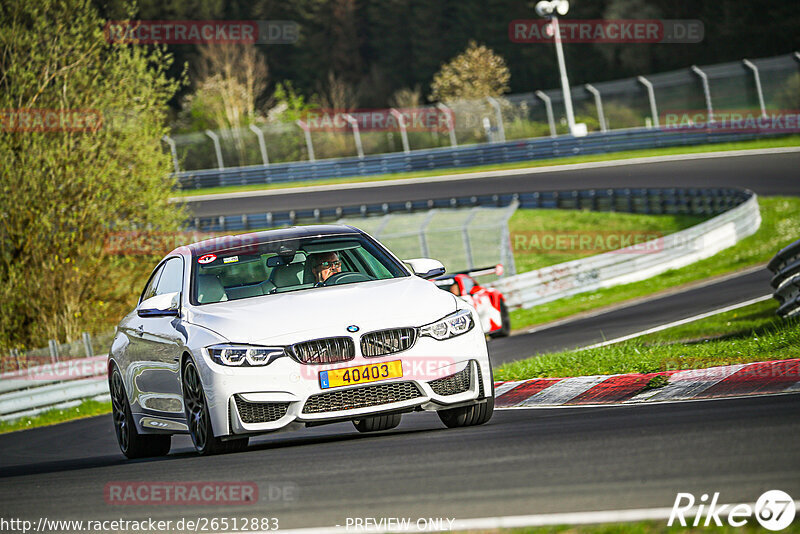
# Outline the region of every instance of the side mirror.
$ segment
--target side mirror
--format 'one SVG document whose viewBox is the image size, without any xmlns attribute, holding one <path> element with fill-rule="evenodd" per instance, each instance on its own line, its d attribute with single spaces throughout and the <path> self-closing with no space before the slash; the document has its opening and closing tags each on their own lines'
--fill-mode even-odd
<svg viewBox="0 0 800 534">
<path fill-rule="evenodd" d="M 154 296 L 141 302 L 137 309 L 137 313 L 141 317 L 178 316 L 180 305 L 180 292 L 174 292 Z"/>
<path fill-rule="evenodd" d="M 445 269 L 442 263 L 437 260 L 425 258 L 419 258 L 415 259 L 403 260 L 411 269 L 414 274 L 424 279 L 431 279 L 445 274 Z"/>
</svg>

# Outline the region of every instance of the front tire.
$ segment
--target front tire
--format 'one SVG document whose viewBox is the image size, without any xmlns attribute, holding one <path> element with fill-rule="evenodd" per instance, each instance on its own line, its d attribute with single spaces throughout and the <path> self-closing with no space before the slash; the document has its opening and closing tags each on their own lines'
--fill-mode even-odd
<svg viewBox="0 0 800 534">
<path fill-rule="evenodd" d="M 182 377 L 184 405 L 188 428 L 196 451 L 201 455 L 209 455 L 242 451 L 248 446 L 249 437 L 227 440 L 222 440 L 214 435 L 207 403 L 198 372 L 195 364 L 188 358 L 184 364 Z"/>
<path fill-rule="evenodd" d="M 391 414 L 379 416 L 369 417 L 353 421 L 354 426 L 358 431 L 363 433 L 368 432 L 373 432 L 387 430 L 397 427 L 401 421 L 401 414 Z"/>
<path fill-rule="evenodd" d="M 439 418 L 448 428 L 452 428 L 481 425 L 485 423 L 492 417 L 494 405 L 494 397 L 488 397 L 481 403 L 468 406 L 436 411 Z"/>
<path fill-rule="evenodd" d="M 129 459 L 163 456 L 168 455 L 171 445 L 171 436 L 160 434 L 147 435 L 138 433 L 131 411 L 120 372 L 115 366 L 109 378 L 109 387 L 112 403 L 112 414 L 115 432 L 121 452 Z"/>
</svg>

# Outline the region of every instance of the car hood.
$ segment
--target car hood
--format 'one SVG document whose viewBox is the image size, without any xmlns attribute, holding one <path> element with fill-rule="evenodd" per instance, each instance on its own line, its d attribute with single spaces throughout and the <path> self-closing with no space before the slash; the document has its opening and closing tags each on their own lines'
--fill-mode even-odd
<svg viewBox="0 0 800 534">
<path fill-rule="evenodd" d="M 359 327 L 359 333 L 395 327 L 419 326 L 435 321 L 456 310 L 457 306 L 455 297 L 443 291 L 430 282 L 415 276 L 309 289 L 191 307 L 187 314 L 186 320 L 214 331 L 231 342 L 257 344 L 290 344 L 308 339 L 349 335 L 347 327 L 353 325 Z"/>
</svg>

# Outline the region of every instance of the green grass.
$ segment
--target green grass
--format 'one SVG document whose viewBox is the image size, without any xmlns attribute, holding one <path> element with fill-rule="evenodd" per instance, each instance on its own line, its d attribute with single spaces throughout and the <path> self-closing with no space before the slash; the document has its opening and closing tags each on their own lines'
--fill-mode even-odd
<svg viewBox="0 0 800 534">
<path fill-rule="evenodd" d="M 624 523 L 613 523 L 597 525 L 530 527 L 507 529 L 498 529 L 491 531 L 481 531 L 485 534 L 491 533 L 496 534 L 672 534 L 676 533 L 705 534 L 747 534 L 759 532 L 764 533 L 769 531 L 760 526 L 755 517 L 748 517 L 745 525 L 741 527 L 733 527 L 729 525 L 724 517 L 719 517 L 724 526 L 720 527 L 712 526 L 706 527 L 702 526 L 705 519 L 704 513 L 699 527 L 682 527 L 677 522 L 671 527 L 667 527 L 667 520 Z M 800 533 L 800 520 L 796 517 L 793 523 L 780 532 L 787 534 L 793 534 Z M 688 526 L 693 522 L 694 516 L 685 516 Z M 666 507 L 672 503 L 665 503 Z"/>
<path fill-rule="evenodd" d="M 566 351 L 542 355 L 502 365 L 494 371 L 496 380 L 517 380 L 539 377 L 560 377 L 630 373 L 652 373 L 670 370 L 707 368 L 712 366 L 800 357 L 800 319 L 782 319 L 776 316 L 777 302 L 769 300 L 625 342 L 583 351 Z"/>
<path fill-rule="evenodd" d="M 617 160 L 643 157 L 739 150 L 796 146 L 800 145 L 800 135 L 740 142 L 636 150 L 602 154 L 569 157 L 479 166 L 466 168 L 453 168 L 369 176 L 357 176 L 274 184 L 256 184 L 240 186 L 230 186 L 174 191 L 175 197 L 185 197 L 201 195 L 251 191 L 258 191 L 333 184 L 375 182 L 389 180 L 419 178 L 456 174 L 541 167 L 546 166 Z"/>
<path fill-rule="evenodd" d="M 545 323 L 579 313 L 597 309 L 636 298 L 675 288 L 685 284 L 737 271 L 769 261 L 777 251 L 794 241 L 800 236 L 800 198 L 786 197 L 759 197 L 762 220 L 759 230 L 753 235 L 711 257 L 680 269 L 671 270 L 646 280 L 599 290 L 569 297 L 527 309 L 511 311 L 512 329 L 519 329 Z M 772 288 L 764 287 L 765 295 Z M 515 254 L 515 260 L 521 256 Z"/>
<path fill-rule="evenodd" d="M 111 412 L 111 403 L 92 400 L 85 400 L 80 404 L 69 408 L 48 410 L 37 415 L 18 419 L 6 422 L 0 422 L 0 434 L 20 430 L 51 425 L 68 421 L 78 419 L 109 413 Z"/>
<path fill-rule="evenodd" d="M 652 215 L 583 211 L 559 210 L 526 210 L 516 211 L 509 221 L 509 231 L 517 273 L 521 273 L 559 263 L 570 261 L 602 252 L 618 247 L 616 240 L 610 241 L 607 237 L 638 238 L 647 237 L 647 240 L 679 231 L 702 222 L 706 217 L 685 215 Z M 558 237 L 578 239 L 580 236 L 599 237 L 606 243 L 614 246 L 601 250 L 594 247 L 594 239 L 587 250 L 579 251 L 577 246 L 562 247 L 544 239 Z"/>
</svg>

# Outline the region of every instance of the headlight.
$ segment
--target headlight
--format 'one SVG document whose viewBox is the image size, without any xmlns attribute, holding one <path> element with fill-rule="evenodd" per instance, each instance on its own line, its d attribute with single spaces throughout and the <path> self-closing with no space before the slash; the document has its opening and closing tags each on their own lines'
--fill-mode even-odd
<svg viewBox="0 0 800 534">
<path fill-rule="evenodd" d="M 231 366 L 263 366 L 267 365 L 276 359 L 286 355 L 285 351 L 283 347 L 266 347 L 243 345 L 216 345 L 207 348 L 209 354 L 214 361 L 222 365 Z"/>
<path fill-rule="evenodd" d="M 465 309 L 456 312 L 436 322 L 420 327 L 420 336 L 428 336 L 438 340 L 448 339 L 466 333 L 474 327 L 474 321 L 471 312 Z"/>
</svg>

